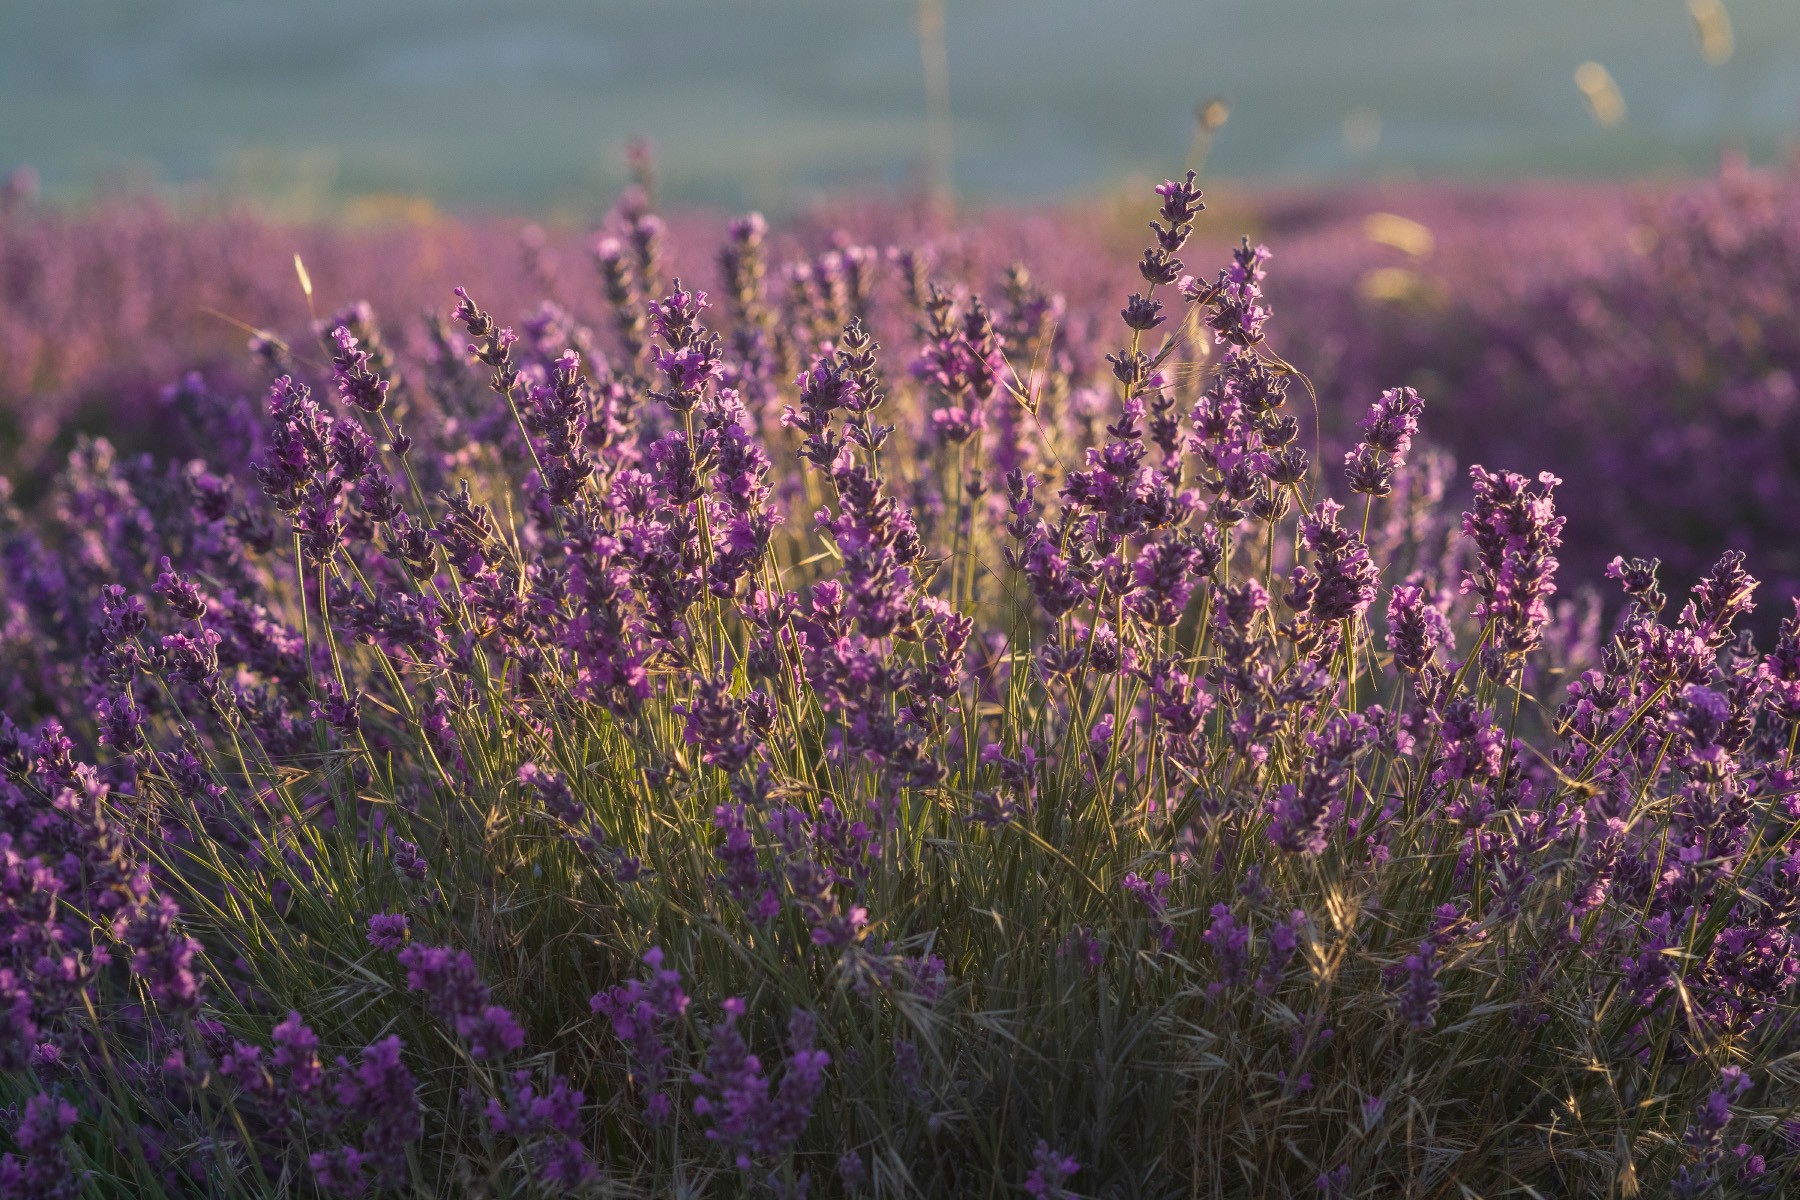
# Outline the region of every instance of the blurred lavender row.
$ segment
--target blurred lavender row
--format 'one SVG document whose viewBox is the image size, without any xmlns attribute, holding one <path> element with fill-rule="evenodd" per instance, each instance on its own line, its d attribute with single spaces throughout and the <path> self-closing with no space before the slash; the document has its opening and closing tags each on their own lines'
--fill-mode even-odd
<svg viewBox="0 0 1800 1200">
<path fill-rule="evenodd" d="M 1800 429 L 1793 420 L 1800 366 L 1800 205 L 1788 177 L 1729 164 L 1716 181 L 1674 188 L 1526 185 L 1490 190 L 1438 187 L 1261 196 L 1239 207 L 1282 250 L 1270 300 L 1288 314 L 1281 347 L 1316 383 L 1324 438 L 1335 447 L 1380 390 L 1403 381 L 1431 396 L 1438 416 L 1431 437 L 1460 460 L 1536 461 L 1563 476 L 1572 514 L 1564 553 L 1588 574 L 1620 551 L 1661 558 L 1684 575 L 1704 570 L 1719 544 L 1745 549 L 1780 598 L 1800 590 Z M 588 262 L 588 235 L 493 219 L 356 230 L 282 227 L 244 215 L 180 215 L 149 201 L 72 215 L 32 209 L 16 186 L 0 231 L 0 459 L 29 473 L 58 458 L 75 430 L 103 431 L 120 447 L 153 446 L 168 433 L 162 400 L 196 366 L 213 389 L 241 387 L 245 327 L 293 328 L 309 311 L 290 261 L 297 253 L 323 294 L 368 299 L 402 347 L 424 345 L 427 311 L 455 278 L 510 309 L 549 297 L 580 323 L 601 322 L 605 298 Z M 914 211 L 887 203 L 843 203 L 789 223 L 773 235 L 784 251 L 922 244 L 946 272 L 991 287 L 1022 261 L 1077 314 L 1125 280 L 1114 249 L 1129 233 L 1108 209 L 979 214 L 951 231 L 934 230 Z M 717 239 L 720 217 L 675 216 L 672 244 L 689 251 Z M 885 262 L 868 286 L 877 321 L 898 303 L 898 284 Z M 1068 319 L 1058 336 L 1078 360 L 1094 365 L 1090 330 Z M 712 263 L 675 258 L 668 267 L 692 279 L 712 276 Z M 517 254 L 478 254 L 475 248 L 512 243 Z"/>
</svg>

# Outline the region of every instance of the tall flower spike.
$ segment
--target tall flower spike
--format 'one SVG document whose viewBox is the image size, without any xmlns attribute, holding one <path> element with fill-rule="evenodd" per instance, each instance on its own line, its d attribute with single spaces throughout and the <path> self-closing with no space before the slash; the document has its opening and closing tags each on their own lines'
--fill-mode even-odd
<svg viewBox="0 0 1800 1200">
<path fill-rule="evenodd" d="M 1549 600 L 1556 592 L 1557 559 L 1554 552 L 1560 545 L 1564 519 L 1555 513 L 1553 494 L 1560 480 L 1547 472 L 1540 474 L 1535 486 L 1514 472 L 1491 472 L 1478 465 L 1470 468 L 1474 497 L 1473 507 L 1463 514 L 1462 532 L 1474 545 L 1478 563 L 1464 577 L 1463 592 L 1475 592 L 1480 597 L 1475 616 L 1493 627 L 1482 653 L 1484 671 L 1498 679 L 1517 670 L 1525 655 L 1538 648 L 1550 619 Z"/>
<path fill-rule="evenodd" d="M 1412 388 L 1385 390 L 1360 423 L 1363 434 L 1357 446 L 1345 454 L 1346 475 L 1354 492 L 1384 498 L 1392 493 L 1394 478 L 1404 466 L 1406 455 L 1417 432 L 1424 402 Z"/>
<path fill-rule="evenodd" d="M 668 381 L 668 389 L 652 393 L 678 414 L 693 410 L 706 386 L 721 373 L 721 344 L 718 335 L 708 332 L 700 323 L 698 315 L 709 306 L 705 292 L 682 289 L 680 279 L 675 279 L 671 294 L 648 306 L 651 330 L 664 343 L 652 350 L 652 360 Z"/>
<path fill-rule="evenodd" d="M 803 1133 L 823 1084 L 823 1074 L 830 1061 L 829 1054 L 814 1047 L 815 1023 L 811 1015 L 797 1009 L 790 1018 L 788 1033 L 789 1050 L 778 1089 L 764 1072 L 759 1058 L 748 1050 L 737 1024 L 746 1011 L 743 1000 L 734 997 L 724 1002 L 724 1020 L 713 1027 L 704 1070 L 693 1075 L 692 1082 L 702 1093 L 694 1102 L 694 1112 L 708 1122 L 707 1137 L 731 1151 L 739 1168 L 749 1170 L 757 1157 L 772 1159 L 787 1155 Z"/>
<path fill-rule="evenodd" d="M 346 402 L 367 413 L 379 413 L 385 406 L 390 382 L 381 378 L 371 369 L 369 352 L 359 349 L 358 341 L 346 327 L 340 325 L 332 332 L 334 380 L 341 396 Z"/>
</svg>

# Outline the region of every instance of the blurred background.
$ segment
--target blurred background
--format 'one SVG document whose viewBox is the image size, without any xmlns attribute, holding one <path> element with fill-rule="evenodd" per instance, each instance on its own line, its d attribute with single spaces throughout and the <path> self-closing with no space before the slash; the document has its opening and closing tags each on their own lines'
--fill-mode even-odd
<svg viewBox="0 0 1800 1200">
<path fill-rule="evenodd" d="M 1763 163 L 1782 157 L 1800 123 L 1800 2 L 1792 0 L 1115 0 L 363 0 L 85 0 L 73 3 L 0 3 L 0 166 L 34 164 L 48 201 L 198 184 L 288 217 L 340 215 L 344 207 L 587 214 L 603 207 L 625 176 L 621 148 L 632 135 L 655 140 L 667 202 L 790 210 L 825 192 L 954 186 L 965 199 L 1052 200 L 1092 194 L 1134 174 L 1165 175 L 1213 134 L 1208 174 L 1253 183 L 1382 178 L 1617 178 L 1711 173 L 1726 149 Z"/>
<path fill-rule="evenodd" d="M 332 315 L 370 313 L 403 359 L 437 361 L 433 330 L 458 283 L 523 328 L 615 325 L 593 257 L 594 234 L 646 238 L 662 271 L 716 288 L 727 215 L 759 208 L 771 217 L 768 287 L 785 324 L 804 323 L 802 282 L 918 248 L 941 283 L 1010 304 L 1041 288 L 1076 383 L 1098 377 L 1118 304 L 1136 282 L 1153 181 L 1202 167 L 1209 209 L 1185 260 L 1206 275 L 1242 234 L 1273 247 L 1274 346 L 1308 374 L 1329 464 L 1381 389 L 1405 383 L 1429 398 L 1426 436 L 1446 452 L 1435 485 L 1455 491 L 1468 462 L 1563 474 L 1569 580 L 1595 584 L 1614 553 L 1658 554 L 1678 581 L 1704 572 L 1723 544 L 1747 549 L 1774 596 L 1761 615 L 1772 623 L 1800 591 L 1800 30 L 1797 0 L 348 0 L 0 0 L 0 472 L 37 497 L 82 434 L 103 434 L 119 451 L 212 455 L 218 437 L 181 434 L 171 415 L 258 392 L 267 373 L 245 343 L 265 329 L 305 346 Z M 894 270 L 871 274 L 891 370 L 915 353 Z"/>
</svg>

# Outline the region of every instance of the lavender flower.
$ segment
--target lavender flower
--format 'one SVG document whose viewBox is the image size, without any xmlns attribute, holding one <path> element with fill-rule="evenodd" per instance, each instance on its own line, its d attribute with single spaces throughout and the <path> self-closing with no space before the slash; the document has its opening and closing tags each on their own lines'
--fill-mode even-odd
<svg viewBox="0 0 1800 1200">
<path fill-rule="evenodd" d="M 1399 973 L 1401 979 L 1399 1009 L 1400 1017 L 1414 1030 L 1429 1030 L 1434 1026 L 1436 1013 L 1441 1002 L 1442 986 L 1436 979 L 1438 948 L 1434 940 L 1428 938 L 1421 942 L 1418 949 L 1403 960 Z"/>
<path fill-rule="evenodd" d="M 1376 497 L 1392 495 L 1394 477 L 1404 467 L 1405 457 L 1417 433 L 1424 402 L 1412 388 L 1386 390 L 1359 424 L 1364 433 L 1357 446 L 1345 455 L 1346 475 L 1353 491 Z"/>
<path fill-rule="evenodd" d="M 498 1058 L 522 1048 L 526 1035 L 508 1009 L 489 1003 L 489 989 L 480 982 L 472 959 L 465 951 L 411 944 L 399 952 L 399 962 L 407 971 L 408 989 L 423 992 L 435 1014 L 453 1027 L 458 1037 L 469 1044 L 470 1053 L 477 1058 Z"/>
<path fill-rule="evenodd" d="M 1394 587 L 1387 612 L 1389 629 L 1387 643 L 1397 669 L 1416 674 L 1432 663 L 1436 649 L 1451 647 L 1453 637 L 1448 620 L 1436 606 L 1429 602 L 1422 587 L 1403 583 Z"/>
<path fill-rule="evenodd" d="M 81 1194 L 85 1173 L 73 1170 L 66 1155 L 65 1144 L 68 1133 L 76 1125 L 79 1115 L 73 1105 L 51 1093 L 41 1093 L 28 1098 L 13 1134 L 19 1155 L 8 1153 L 0 1157 L 0 1190 L 20 1200 L 73 1200 Z"/>
<path fill-rule="evenodd" d="M 1033 1152 L 1033 1167 L 1027 1174 L 1023 1187 L 1028 1195 L 1045 1200 L 1073 1200 L 1073 1194 L 1064 1187 L 1065 1182 L 1080 1170 L 1080 1163 L 1075 1157 L 1052 1149 L 1048 1141 L 1040 1140 Z"/>
<path fill-rule="evenodd" d="M 1162 950 L 1166 952 L 1173 950 L 1176 932 L 1164 915 L 1168 906 L 1167 896 L 1170 880 L 1168 872 L 1157 871 L 1152 879 L 1146 880 L 1133 872 L 1126 875 L 1120 884 L 1121 889 L 1135 900 L 1147 913 Z"/>
<path fill-rule="evenodd" d="M 1373 601 L 1380 571 L 1370 558 L 1366 542 L 1337 523 L 1343 506 L 1325 499 L 1300 521 L 1300 541 L 1313 557 L 1311 565 L 1296 569 L 1295 591 L 1310 598 L 1305 610 L 1315 622 L 1329 623 L 1360 617 Z"/>
<path fill-rule="evenodd" d="M 415 1079 L 402 1060 L 403 1041 L 396 1035 L 365 1047 L 355 1067 L 342 1057 L 337 1059 L 332 1098 L 336 1106 L 335 1125 L 360 1129 L 359 1141 L 341 1143 L 312 1154 L 308 1164 L 321 1190 L 349 1198 L 363 1194 L 371 1184 L 378 1189 L 400 1188 L 409 1177 L 408 1151 L 421 1138 L 422 1124 Z"/>
<path fill-rule="evenodd" d="M 347 403 L 367 413 L 378 413 L 385 407 L 389 383 L 371 370 L 369 353 L 358 348 L 358 341 L 346 327 L 340 325 L 332 332 L 334 380 L 339 391 Z"/>
<path fill-rule="evenodd" d="M 699 314 L 709 306 L 705 292 L 684 290 L 676 278 L 673 290 L 665 299 L 649 304 L 650 328 L 664 344 L 652 350 L 653 362 L 668 380 L 668 390 L 652 393 L 677 413 L 689 412 L 698 402 L 703 388 L 720 373 L 719 359 L 721 346 L 718 336 L 705 331 L 698 321 Z"/>
<path fill-rule="evenodd" d="M 539 1186 L 566 1192 L 576 1189 L 598 1173 L 581 1139 L 581 1109 L 585 1096 L 560 1076 L 553 1079 L 547 1089 L 539 1090 L 530 1071 L 516 1071 L 509 1081 L 504 1099 L 489 1099 L 483 1113 L 490 1131 L 512 1139 L 525 1153 L 532 1181 Z"/>
<path fill-rule="evenodd" d="M 1470 472 L 1475 494 L 1475 506 L 1463 515 L 1463 534 L 1474 544 L 1479 563 L 1465 576 L 1463 590 L 1481 597 L 1475 616 L 1493 629 L 1482 652 L 1483 666 L 1495 678 L 1517 669 L 1525 654 L 1537 648 L 1550 618 L 1548 599 L 1556 593 L 1555 576 L 1558 565 L 1554 552 L 1560 544 L 1564 518 L 1554 515 L 1553 493 L 1560 480 L 1546 472 L 1539 475 L 1537 491 L 1521 476 L 1510 472 L 1489 472 L 1477 465 Z"/>
<path fill-rule="evenodd" d="M 1222 903 L 1212 906 L 1212 923 L 1201 938 L 1213 951 L 1218 979 L 1209 988 L 1209 994 L 1218 995 L 1212 989 L 1225 990 L 1248 981 L 1250 964 L 1249 948 L 1250 930 L 1238 923 L 1228 907 Z"/>
<path fill-rule="evenodd" d="M 136 909 L 120 918 L 118 936 L 132 951 L 131 964 L 133 973 L 142 979 L 152 1000 L 163 1008 L 178 1012 L 190 1012 L 198 1008 L 202 997 L 202 980 L 194 965 L 201 949 L 198 942 L 180 932 L 176 924 L 180 911 L 179 905 L 167 896 L 156 896 L 145 900 Z"/>
<path fill-rule="evenodd" d="M 644 1094 L 644 1118 L 650 1125 L 667 1123 L 675 1111 L 674 1097 L 666 1088 L 669 1061 L 674 1052 L 669 1043 L 676 1024 L 685 1016 L 690 1000 L 682 988 L 680 972 L 663 966 L 664 954 L 660 947 L 653 947 L 642 957 L 649 974 L 648 982 L 632 980 L 592 997 L 591 1010 L 608 1018 L 615 1034 L 629 1048 L 634 1063 L 633 1080 Z"/>
<path fill-rule="evenodd" d="M 371 916 L 367 923 L 367 940 L 372 947 L 385 952 L 399 952 L 407 942 L 409 933 L 409 920 L 405 913 L 379 913 Z"/>
<path fill-rule="evenodd" d="M 1683 1136 L 1684 1147 L 1691 1159 L 1679 1168 L 1671 1185 L 1671 1194 L 1680 1197 L 1699 1197 L 1711 1193 L 1720 1182 L 1719 1167 L 1724 1157 L 1724 1132 L 1731 1120 L 1731 1104 L 1751 1089 L 1753 1083 L 1739 1067 L 1725 1067 L 1721 1073 L 1719 1089 L 1712 1091 L 1694 1114 Z"/>
<path fill-rule="evenodd" d="M 778 1089 L 764 1072 L 759 1057 L 749 1052 L 736 1025 L 746 1012 L 742 999 L 732 998 L 724 1002 L 724 1020 L 712 1028 L 704 1069 L 691 1077 L 701 1094 L 694 1102 L 694 1112 L 708 1122 L 707 1136 L 732 1152 L 739 1169 L 749 1170 L 756 1156 L 775 1159 L 789 1152 L 809 1121 L 831 1056 L 813 1046 L 815 1026 L 812 1016 L 796 1009 L 788 1024 L 789 1052 Z"/>
<path fill-rule="evenodd" d="M 390 838 L 390 860 L 396 871 L 404 877 L 416 882 L 424 880 L 429 873 L 429 864 L 421 855 L 417 844 L 396 836 Z"/>
</svg>

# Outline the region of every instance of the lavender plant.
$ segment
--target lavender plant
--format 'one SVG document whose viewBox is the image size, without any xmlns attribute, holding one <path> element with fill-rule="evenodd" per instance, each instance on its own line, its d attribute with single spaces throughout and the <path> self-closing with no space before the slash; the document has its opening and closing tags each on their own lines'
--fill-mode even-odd
<svg viewBox="0 0 1800 1200">
<path fill-rule="evenodd" d="M 1618 559 L 1621 614 L 1602 643 L 1560 615 L 1558 479 L 1476 466 L 1460 524 L 1446 501 L 1445 456 L 1415 443 L 1426 402 L 1408 388 L 1377 393 L 1341 476 L 1306 449 L 1309 380 L 1278 351 L 1265 248 L 1246 242 L 1210 277 L 1184 265 L 1203 206 L 1193 176 L 1162 184 L 1136 291 L 1100 343 L 1069 331 L 1088 318 L 1014 268 L 990 300 L 919 252 L 855 244 L 772 263 L 759 218 L 733 223 L 720 256 L 722 301 L 668 270 L 667 228 L 633 194 L 596 248 L 602 333 L 547 305 L 508 328 L 465 289 L 415 353 L 355 306 L 294 341 L 253 400 L 195 396 L 244 428 L 243 452 L 215 462 L 132 457 L 83 439 L 39 505 L 1 510 L 0 1099 L 11 1106 L 0 1179 L 10 1195 L 751 1195 L 1318 1196 L 1781 1194 L 1800 1165 L 1795 1033 L 1800 612 L 1762 652 L 1740 628 L 1758 588 L 1743 554 L 1724 553 L 1672 616 L 1656 562 Z"/>
</svg>

